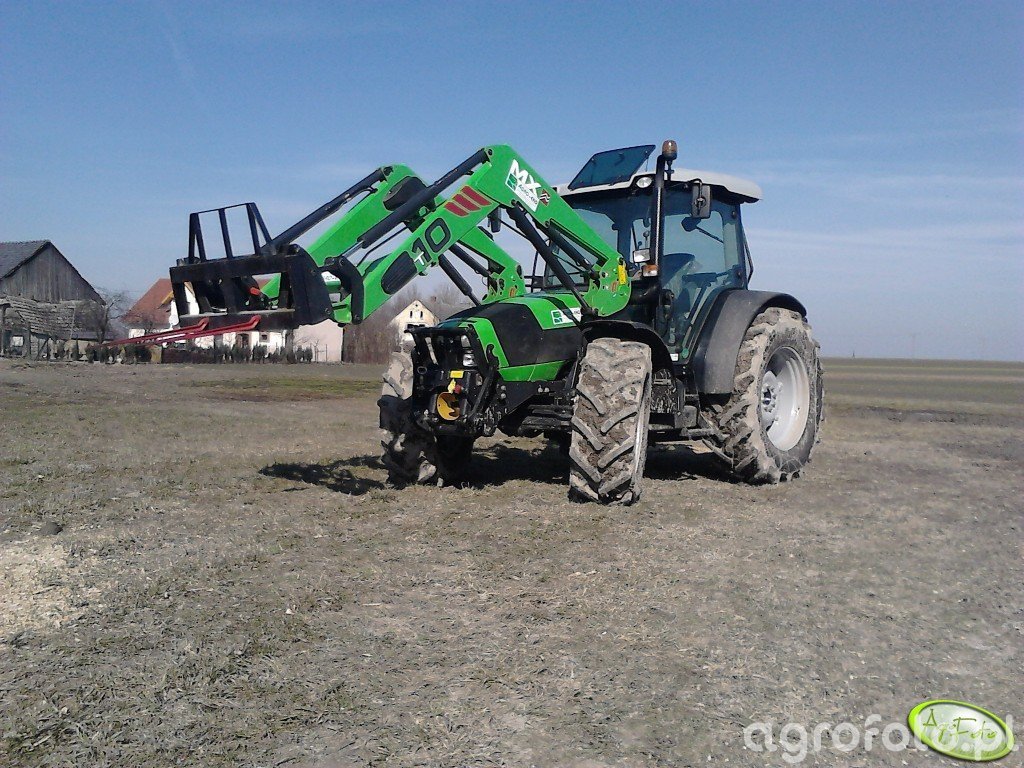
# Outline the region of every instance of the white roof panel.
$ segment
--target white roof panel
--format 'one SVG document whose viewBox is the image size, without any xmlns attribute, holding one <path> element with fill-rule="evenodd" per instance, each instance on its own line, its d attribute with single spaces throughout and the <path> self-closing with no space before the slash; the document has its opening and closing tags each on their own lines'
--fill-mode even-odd
<svg viewBox="0 0 1024 768">
<path fill-rule="evenodd" d="M 760 200 L 763 194 L 760 186 L 751 181 L 722 173 L 681 168 L 673 168 L 671 182 L 683 182 L 699 180 L 704 183 L 723 188 L 752 202 Z M 567 183 L 555 187 L 557 194 L 567 197 L 577 194 L 608 190 L 625 189 L 633 185 L 637 178 L 645 176 L 653 177 L 653 171 L 635 173 L 630 180 L 614 184 L 590 186 L 569 190 Z"/>
</svg>

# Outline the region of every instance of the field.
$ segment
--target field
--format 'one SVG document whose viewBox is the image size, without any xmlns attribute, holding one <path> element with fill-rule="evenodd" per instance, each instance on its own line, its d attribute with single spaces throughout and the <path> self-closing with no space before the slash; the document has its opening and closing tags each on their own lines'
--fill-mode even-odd
<svg viewBox="0 0 1024 768">
<path fill-rule="evenodd" d="M 833 360 L 826 363 L 828 415 L 822 444 L 804 478 L 773 488 L 728 483 L 708 455 L 678 447 L 652 449 L 644 500 L 628 510 L 568 503 L 566 459 L 542 440 L 483 440 L 467 488 L 389 488 L 377 459 L 376 370 L 351 366 L 103 366 L 0 363 L 0 765 L 119 766 L 627 766 L 784 765 L 781 754 L 745 750 L 742 729 L 755 721 L 818 723 L 904 722 L 910 707 L 929 698 L 957 697 L 1024 722 L 1019 696 L 1024 684 L 1024 536 L 1024 365 L 988 363 Z M 955 765 L 932 753 L 838 750 L 826 744 L 806 765 Z"/>
</svg>

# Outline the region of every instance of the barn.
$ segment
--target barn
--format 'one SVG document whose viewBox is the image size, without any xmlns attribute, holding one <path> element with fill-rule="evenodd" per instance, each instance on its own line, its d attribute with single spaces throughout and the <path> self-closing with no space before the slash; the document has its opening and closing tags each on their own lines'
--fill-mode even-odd
<svg viewBox="0 0 1024 768">
<path fill-rule="evenodd" d="M 70 342 L 88 343 L 96 340 L 106 326 L 109 316 L 101 296 L 50 240 L 0 242 L 0 353 L 34 357 L 51 356 Z"/>
</svg>

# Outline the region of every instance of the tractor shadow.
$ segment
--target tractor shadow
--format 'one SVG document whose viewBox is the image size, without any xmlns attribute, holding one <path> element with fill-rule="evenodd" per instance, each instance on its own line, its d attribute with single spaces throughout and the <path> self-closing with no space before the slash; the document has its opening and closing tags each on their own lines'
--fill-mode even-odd
<svg viewBox="0 0 1024 768">
<path fill-rule="evenodd" d="M 468 472 L 469 478 L 457 486 L 479 490 L 513 481 L 523 481 L 563 486 L 568 483 L 569 459 L 552 443 L 537 447 L 510 446 L 499 443 L 473 452 Z M 383 490 L 392 486 L 385 482 L 385 468 L 377 455 L 363 455 L 321 463 L 300 463 L 278 462 L 261 469 L 260 475 L 323 487 L 333 492 L 359 496 L 374 490 Z M 718 459 L 712 454 L 696 451 L 685 445 L 651 445 L 648 453 L 645 476 L 656 480 L 680 480 L 702 478 L 731 483 L 729 475 Z"/>
<path fill-rule="evenodd" d="M 259 471 L 261 475 L 319 486 L 335 492 L 358 496 L 363 495 L 373 490 L 381 490 L 387 487 L 383 481 L 366 476 L 364 472 L 354 473 L 352 469 L 370 469 L 383 473 L 384 467 L 377 456 L 359 456 L 325 463 L 296 463 L 278 462 L 263 468 Z"/>
<path fill-rule="evenodd" d="M 569 460 L 552 442 L 543 447 L 529 448 L 499 444 L 474 451 L 470 464 L 469 473 L 470 479 L 461 484 L 465 487 L 480 489 L 513 481 L 522 481 L 561 485 L 568 484 Z"/>
<path fill-rule="evenodd" d="M 542 447 L 526 448 L 497 444 L 481 450 L 474 451 L 469 472 L 470 480 L 463 483 L 463 487 L 479 489 L 515 480 L 521 480 L 549 484 L 568 485 L 569 456 L 559 450 L 553 442 Z M 644 476 L 658 480 L 683 480 L 700 478 L 729 483 L 734 482 L 721 460 L 713 454 L 686 444 L 650 444 Z"/>
<path fill-rule="evenodd" d="M 516 480 L 561 485 L 568 483 L 568 460 L 552 446 L 530 449 L 497 444 L 473 452 L 468 472 L 469 479 L 456 486 L 478 490 Z M 378 455 L 362 455 L 320 463 L 303 463 L 277 462 L 260 470 L 260 475 L 323 487 L 331 491 L 359 496 L 374 490 L 383 490 L 394 486 L 385 481 L 386 471 Z"/>
<path fill-rule="evenodd" d="M 661 480 L 684 480 L 700 478 L 729 483 L 734 482 L 722 460 L 710 452 L 699 450 L 687 444 L 651 444 L 649 448 L 644 477 Z"/>
</svg>

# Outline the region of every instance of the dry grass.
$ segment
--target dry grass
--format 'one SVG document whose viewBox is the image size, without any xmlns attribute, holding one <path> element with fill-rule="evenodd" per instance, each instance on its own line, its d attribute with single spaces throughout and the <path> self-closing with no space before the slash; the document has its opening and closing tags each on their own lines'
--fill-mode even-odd
<svg viewBox="0 0 1024 768">
<path fill-rule="evenodd" d="M 807 478 L 771 489 L 725 483 L 712 462 L 678 447 L 652 452 L 644 501 L 628 511 L 567 503 L 564 460 L 540 440 L 483 441 L 468 487 L 392 489 L 377 459 L 374 369 L 306 366 L 116 367 L 0 364 L 0 595 L 0 765 L 222 766 L 478 765 L 673 766 L 765 764 L 742 747 L 741 728 L 751 720 L 853 721 L 875 711 L 896 722 L 926 696 L 957 696 L 1017 717 L 1024 607 L 1020 551 L 1023 412 L 1013 399 L 1021 366 L 930 369 L 857 361 L 857 369 L 835 360 L 826 366 L 833 403 L 823 445 Z M 823 765 L 901 765 L 902 754 L 819 755 Z M 38 533 L 49 519 L 64 525 L 56 537 Z"/>
</svg>

